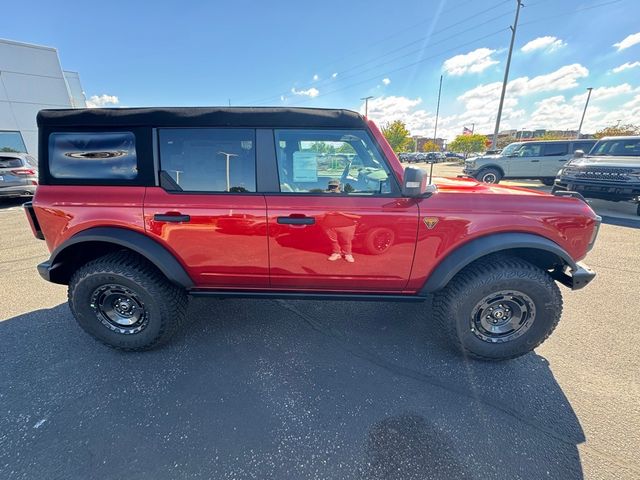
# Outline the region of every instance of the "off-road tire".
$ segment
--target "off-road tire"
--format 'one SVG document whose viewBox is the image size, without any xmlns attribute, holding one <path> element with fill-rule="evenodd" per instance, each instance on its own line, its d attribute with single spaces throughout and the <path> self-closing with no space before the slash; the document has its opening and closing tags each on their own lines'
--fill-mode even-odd
<svg viewBox="0 0 640 480">
<path fill-rule="evenodd" d="M 441 329 L 455 350 L 466 356 L 481 360 L 496 361 L 516 358 L 529 352 L 544 342 L 558 324 L 562 311 L 562 298 L 559 288 L 548 273 L 536 266 L 518 258 L 500 255 L 492 255 L 477 261 L 466 267 L 455 276 L 444 289 L 435 294 L 433 301 L 433 312 Z M 491 343 L 478 337 L 478 331 L 474 332 L 473 313 L 479 302 L 493 293 L 506 290 L 515 290 L 523 293 L 531 299 L 535 308 L 535 316 L 527 330 L 518 337 L 503 343 Z"/>
<path fill-rule="evenodd" d="M 115 252 L 88 262 L 74 273 L 68 286 L 68 303 L 73 314 L 81 328 L 98 340 L 111 347 L 127 351 L 147 350 L 158 346 L 169 340 L 184 322 L 188 301 L 186 291 L 170 283 L 155 267 L 136 255 L 128 252 Z M 92 304 L 96 292 L 106 285 L 119 285 L 134 293 L 144 307 L 146 324 L 136 333 L 121 333 L 118 328 L 105 326 Z"/>
<path fill-rule="evenodd" d="M 498 169 L 494 168 L 485 168 L 478 172 L 475 177 L 479 181 L 491 184 L 498 184 L 502 178 L 502 174 Z"/>
<path fill-rule="evenodd" d="M 550 178 L 550 177 L 548 178 L 541 178 L 540 180 L 543 185 L 548 186 L 553 186 L 555 181 L 555 178 Z"/>
</svg>

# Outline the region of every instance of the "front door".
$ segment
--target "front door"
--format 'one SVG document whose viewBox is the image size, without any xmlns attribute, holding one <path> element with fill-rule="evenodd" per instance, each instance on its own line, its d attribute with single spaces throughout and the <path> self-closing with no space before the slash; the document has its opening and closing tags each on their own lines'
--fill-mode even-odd
<svg viewBox="0 0 640 480">
<path fill-rule="evenodd" d="M 514 155 L 509 157 L 508 168 L 505 176 L 516 178 L 536 178 L 539 176 L 540 168 L 540 157 L 542 144 L 538 143 L 525 143 L 516 151 Z"/>
<path fill-rule="evenodd" d="M 267 209 L 271 284 L 272 288 L 354 291 L 402 291 L 409 280 L 414 255 L 419 216 L 419 210 L 414 200 L 400 198 L 398 183 L 375 144 L 365 130 L 283 130 L 275 130 L 275 139 L 280 187 L 280 194 L 267 195 Z"/>
<path fill-rule="evenodd" d="M 265 288 L 269 286 L 266 204 L 263 195 L 256 193 L 256 156 L 255 133 L 253 129 L 207 128 L 158 129 L 160 172 L 160 187 L 148 188 L 145 196 L 144 207 L 145 227 L 148 233 L 176 255 L 198 287 Z"/>
</svg>

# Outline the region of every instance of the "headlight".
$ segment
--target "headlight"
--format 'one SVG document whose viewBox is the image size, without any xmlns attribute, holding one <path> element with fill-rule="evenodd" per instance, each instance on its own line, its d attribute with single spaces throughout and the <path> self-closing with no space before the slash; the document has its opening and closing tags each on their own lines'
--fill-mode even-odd
<svg viewBox="0 0 640 480">
<path fill-rule="evenodd" d="M 474 168 L 476 164 L 475 160 L 467 160 L 465 163 L 467 167 L 472 168 Z"/>
</svg>

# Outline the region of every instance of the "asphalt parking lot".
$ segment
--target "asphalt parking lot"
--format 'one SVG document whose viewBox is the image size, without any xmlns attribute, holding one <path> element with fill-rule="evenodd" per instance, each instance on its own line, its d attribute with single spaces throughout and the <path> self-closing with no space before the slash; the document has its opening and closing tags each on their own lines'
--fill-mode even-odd
<svg viewBox="0 0 640 480">
<path fill-rule="evenodd" d="M 585 290 L 571 292 L 564 288 L 565 312 L 556 332 L 534 353 L 507 363 L 489 364 L 466 360 L 449 352 L 431 326 L 429 305 L 411 304 L 196 299 L 190 302 L 191 326 L 166 347 L 148 353 L 120 353 L 98 344 L 77 327 L 66 305 L 66 288 L 41 281 L 34 266 L 48 256 L 44 244 L 32 236 L 18 202 L 5 202 L 0 209 L 0 275 L 3 287 L 0 302 L 0 479 L 160 479 L 204 478 L 227 479 L 418 479 L 435 478 L 512 479 L 629 479 L 640 478 L 640 315 L 638 308 L 640 264 L 640 229 L 606 224 L 586 261 L 599 275 Z"/>
</svg>

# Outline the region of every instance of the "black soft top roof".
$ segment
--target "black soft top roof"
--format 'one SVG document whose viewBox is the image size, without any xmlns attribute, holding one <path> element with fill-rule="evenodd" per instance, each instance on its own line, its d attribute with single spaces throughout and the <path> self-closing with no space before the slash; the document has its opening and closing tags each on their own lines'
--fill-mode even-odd
<svg viewBox="0 0 640 480">
<path fill-rule="evenodd" d="M 314 127 L 337 128 L 361 128 L 365 126 L 364 118 L 359 114 L 350 110 L 336 109 L 266 107 L 162 107 L 160 108 L 102 108 L 80 109 L 53 109 L 41 110 L 37 116 L 38 127 L 92 127 L 125 126 L 149 126 L 153 127 L 172 126 L 187 126 L 264 127 Z"/>
</svg>

